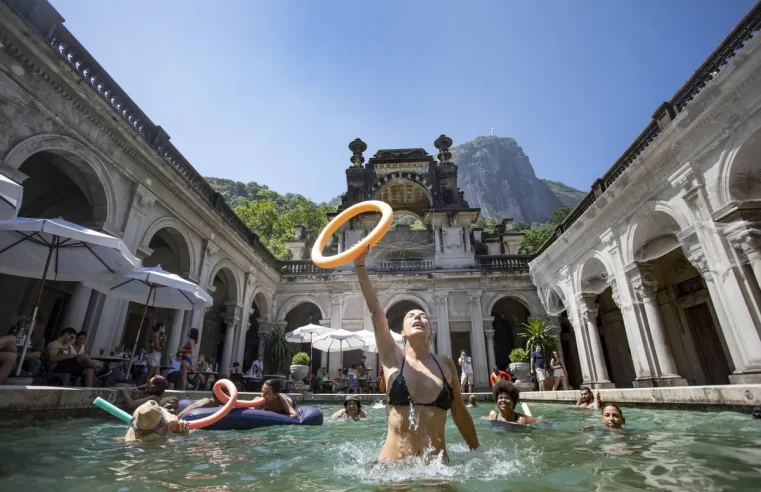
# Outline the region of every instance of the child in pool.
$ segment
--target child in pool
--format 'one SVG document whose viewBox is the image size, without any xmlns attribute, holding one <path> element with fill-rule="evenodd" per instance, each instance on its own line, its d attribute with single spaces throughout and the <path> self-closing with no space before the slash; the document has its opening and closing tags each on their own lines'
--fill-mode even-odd
<svg viewBox="0 0 761 492">
<path fill-rule="evenodd" d="M 469 403 L 468 407 L 475 407 L 477 406 L 476 401 L 476 396 L 471 394 L 469 397 Z"/>
<path fill-rule="evenodd" d="M 179 434 L 187 434 L 190 430 L 188 422 L 179 421 L 177 417 L 173 415 L 167 410 L 163 408 L 154 400 L 149 400 L 141 405 L 134 411 L 132 420 L 124 438 L 125 442 L 133 442 L 137 441 L 148 442 L 153 442 L 165 438 L 167 433 L 171 432 Z"/>
<path fill-rule="evenodd" d="M 602 422 L 605 427 L 603 428 L 596 427 L 602 430 L 610 429 L 615 430 L 621 430 L 625 423 L 625 418 L 623 415 L 622 411 L 617 405 L 610 403 L 604 405 L 602 412 Z M 588 425 L 581 428 L 583 431 L 595 429 L 595 426 Z"/>
</svg>

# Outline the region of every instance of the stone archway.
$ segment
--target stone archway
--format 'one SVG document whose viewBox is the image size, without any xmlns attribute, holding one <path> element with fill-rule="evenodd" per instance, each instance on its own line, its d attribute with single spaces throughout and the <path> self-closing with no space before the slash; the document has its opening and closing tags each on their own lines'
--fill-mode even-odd
<svg viewBox="0 0 761 492">
<path fill-rule="evenodd" d="M 144 267 L 154 267 L 159 266 L 166 271 L 187 278 L 191 269 L 191 247 L 186 238 L 187 236 L 174 227 L 152 228 L 152 234 L 145 236 L 143 245 L 138 251 Z M 167 345 L 170 349 L 164 352 L 164 362 L 168 362 L 170 355 L 170 351 L 174 351 L 180 344 L 185 320 L 187 315 L 186 311 L 161 308 L 149 308 L 138 341 L 137 350 L 144 349 L 148 352 L 151 335 L 151 327 L 159 322 L 165 324 L 168 336 Z M 138 333 L 145 306 L 139 303 L 129 302 L 122 337 L 122 345 L 132 348 Z"/>
<path fill-rule="evenodd" d="M 311 302 L 302 302 L 291 309 L 287 312 L 284 319 L 287 323 L 285 330 L 289 332 L 308 324 L 320 325 L 320 321 L 323 317 L 320 308 L 315 304 Z M 310 365 L 311 367 L 311 374 L 320 368 L 322 359 L 321 355 L 319 351 L 314 351 Z M 310 353 L 310 343 L 297 344 L 299 351 Z M 347 351 L 344 355 L 346 358 Z"/>
<path fill-rule="evenodd" d="M 66 137 L 41 136 L 22 142 L 7 154 L 6 163 L 27 177 L 23 182 L 24 196 L 19 213 L 20 217 L 49 218 L 61 218 L 81 225 L 99 230 L 112 223 L 116 212 L 116 203 L 110 181 L 102 175 L 102 166 L 93 153 L 79 144 L 63 147 L 54 143 Z M 72 298 L 79 284 L 72 282 L 63 282 L 47 280 L 38 315 L 39 320 L 44 326 L 44 336 L 49 343 L 71 319 L 67 319 Z M 39 282 L 32 279 L 0 275 L 0 321 L 9 327 L 23 316 L 28 316 L 31 312 Z M 91 294 L 89 290 L 82 289 L 82 303 L 86 311 Z M 72 325 L 77 331 L 84 329 L 84 313 Z"/>
<path fill-rule="evenodd" d="M 524 348 L 520 335 L 523 325 L 528 319 L 530 315 L 529 309 L 521 302 L 509 296 L 503 296 L 494 303 L 490 315 L 495 318 L 492 325 L 494 332 L 494 352 L 496 365 L 501 369 L 505 370 L 510 362 L 509 355 L 512 350 L 516 348 Z"/>
</svg>

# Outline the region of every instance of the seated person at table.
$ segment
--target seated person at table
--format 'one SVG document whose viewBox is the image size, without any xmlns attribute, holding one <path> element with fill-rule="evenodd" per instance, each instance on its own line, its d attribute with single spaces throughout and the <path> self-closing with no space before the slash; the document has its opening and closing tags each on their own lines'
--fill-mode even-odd
<svg viewBox="0 0 761 492">
<path fill-rule="evenodd" d="M 125 389 L 120 389 L 125 402 L 125 406 L 130 410 L 134 410 L 146 402 L 151 401 L 159 402 L 167 387 L 167 380 L 162 376 L 154 376 L 146 385 L 144 396 L 138 400 L 133 400 L 129 392 Z"/>
<path fill-rule="evenodd" d="M 63 329 L 58 338 L 47 345 L 46 352 L 52 373 L 59 373 L 70 374 L 76 377 L 82 377 L 84 381 L 84 386 L 88 387 L 92 386 L 96 368 L 87 354 L 78 355 L 71 344 L 76 336 L 76 332 L 72 327 Z"/>
<path fill-rule="evenodd" d="M 181 362 L 180 362 L 182 355 L 181 353 L 178 353 L 170 358 L 170 367 L 167 372 L 167 378 L 168 382 L 174 384 L 178 384 L 179 378 L 181 374 Z"/>
<path fill-rule="evenodd" d="M 73 346 L 75 350 L 78 355 L 83 355 L 90 356 L 90 352 L 85 345 L 87 337 L 87 332 L 81 330 L 76 336 Z M 102 369 L 102 363 L 98 361 L 92 360 L 91 361 L 97 375 Z"/>
<path fill-rule="evenodd" d="M 493 389 L 493 394 L 497 407 L 497 411 L 491 411 L 488 417 L 484 417 L 481 419 L 517 424 L 532 424 L 538 421 L 535 417 L 525 415 L 515 412 L 515 408 L 518 403 L 520 392 L 518 388 L 511 382 L 504 380 L 497 383 Z"/>
<path fill-rule="evenodd" d="M 180 421 L 177 416 L 173 415 L 167 410 L 161 407 L 157 402 L 150 400 L 141 405 L 134 411 L 132 421 L 128 430 L 124 438 L 125 442 L 132 442 L 136 441 L 151 442 L 162 440 L 168 432 L 182 434 L 186 434 L 190 431 L 189 422 Z"/>
<path fill-rule="evenodd" d="M 338 419 L 349 418 L 354 420 L 363 419 L 369 419 L 367 412 L 361 409 L 361 405 L 360 398 L 355 395 L 349 395 L 345 398 L 344 405 L 344 409 L 338 411 L 333 414 L 331 418 L 334 419 Z"/>
<path fill-rule="evenodd" d="M 209 384 L 209 376 L 202 374 L 210 371 L 210 366 L 203 355 L 199 355 L 197 363 L 194 369 L 195 374 L 189 376 L 189 380 L 194 382 L 196 391 L 197 390 L 201 389 L 206 390 Z"/>
<path fill-rule="evenodd" d="M 236 362 L 234 362 L 230 371 L 230 374 L 242 374 L 241 367 L 240 363 Z"/>
<path fill-rule="evenodd" d="M 261 393 L 262 397 L 256 400 L 259 404 L 254 407 L 260 409 L 274 412 L 290 416 L 291 418 L 298 419 L 299 417 L 295 409 L 295 403 L 291 397 L 280 393 L 281 389 L 281 384 L 279 379 L 270 379 L 263 384 Z"/>
<path fill-rule="evenodd" d="M 5 384 L 9 375 L 16 364 L 17 358 L 16 339 L 16 335 L 8 335 L 0 337 L 0 385 Z"/>
</svg>

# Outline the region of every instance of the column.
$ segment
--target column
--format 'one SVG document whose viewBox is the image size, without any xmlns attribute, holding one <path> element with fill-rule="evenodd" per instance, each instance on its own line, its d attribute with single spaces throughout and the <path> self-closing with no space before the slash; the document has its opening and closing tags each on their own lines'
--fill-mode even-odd
<svg viewBox="0 0 761 492">
<path fill-rule="evenodd" d="M 436 306 L 437 328 L 437 335 L 436 339 L 437 345 L 437 353 L 440 354 L 452 357 L 451 339 L 448 312 L 448 292 L 435 292 L 434 297 Z"/>
<path fill-rule="evenodd" d="M 470 233 L 469 227 L 464 227 L 463 229 L 464 235 L 465 253 L 467 254 L 471 252 L 471 248 Z"/>
<path fill-rule="evenodd" d="M 267 334 L 272 330 L 272 324 L 268 321 L 264 319 L 257 319 L 258 323 L 258 331 L 257 335 L 259 344 L 258 345 L 258 350 L 257 357 L 264 356 L 265 352 L 265 345 Z"/>
<path fill-rule="evenodd" d="M 330 327 L 337 330 L 342 328 L 342 323 L 343 305 L 344 299 L 342 294 L 336 294 L 331 296 L 330 315 Z M 341 366 L 341 353 L 329 353 L 329 362 L 331 370 L 334 372 L 336 368 Z"/>
<path fill-rule="evenodd" d="M 609 277 L 608 282 L 611 288 L 614 302 L 621 312 L 628 346 L 635 372 L 635 379 L 633 383 L 634 387 L 650 387 L 654 386 L 655 365 L 654 361 L 655 357 L 650 344 L 646 341 L 647 336 L 642 321 L 643 316 L 639 305 L 633 301 L 635 296 L 622 258 L 620 234 L 612 229 L 608 229 L 600 237 L 605 245 L 612 260 L 613 274 Z"/>
<path fill-rule="evenodd" d="M 752 230 L 742 227 L 728 236 L 728 238 L 735 249 L 740 250 L 744 254 L 755 277 L 757 286 L 761 289 L 761 234 L 756 230 Z"/>
<path fill-rule="evenodd" d="M 248 320 L 248 316 L 244 316 L 242 321 L 239 324 L 240 329 L 238 330 L 239 334 L 237 340 L 237 344 L 234 350 L 235 355 L 234 360 L 240 363 L 244 373 L 248 368 L 244 367 L 245 351 L 245 344 L 248 332 L 250 330 L 251 324 Z M 249 365 L 254 361 L 247 361 Z"/>
<path fill-rule="evenodd" d="M 594 386 L 598 388 L 607 387 L 614 387 L 614 385 L 610 382 L 602 348 L 597 325 L 597 321 L 598 307 L 596 303 L 597 295 L 587 295 L 581 294 L 582 308 L 581 313 L 583 325 L 586 329 L 588 335 L 587 339 L 589 344 L 592 357 L 592 367 L 594 371 L 592 379 Z"/>
<path fill-rule="evenodd" d="M 489 372 L 496 364 L 494 345 L 494 329 L 485 329 L 484 332 L 486 337 L 487 349 L 488 364 Z"/>
<path fill-rule="evenodd" d="M 237 317 L 235 312 L 224 315 L 224 320 L 226 327 L 225 340 L 224 340 L 222 361 L 219 368 L 220 376 L 225 376 L 229 374 L 233 349 L 235 338 L 235 334 L 239 321 L 239 317 Z"/>
<path fill-rule="evenodd" d="M 168 365 L 170 361 L 170 356 L 177 353 L 178 348 L 182 342 L 183 323 L 185 314 L 185 310 L 174 310 L 171 325 L 169 329 L 168 338 L 164 352 L 161 357 L 162 365 Z"/>
<path fill-rule="evenodd" d="M 440 226 L 434 226 L 434 234 L 436 253 L 438 253 L 442 252 L 441 230 Z"/>
<path fill-rule="evenodd" d="M 64 317 L 63 326 L 66 327 L 72 327 L 78 331 L 82 330 L 89 303 L 92 290 L 84 285 L 83 283 L 79 283 L 76 287 L 70 301 Z"/>
<path fill-rule="evenodd" d="M 477 292 L 468 294 L 471 319 L 471 346 L 474 376 L 474 384 L 476 388 L 488 388 L 488 377 L 487 358 L 482 311 L 481 292 Z"/>
<path fill-rule="evenodd" d="M 639 276 L 632 280 L 632 286 L 638 298 L 642 301 L 653 346 L 656 354 L 659 378 L 670 379 L 680 379 L 666 333 L 665 325 L 657 298 L 657 282 L 652 273 L 652 265 L 638 265 Z"/>
</svg>

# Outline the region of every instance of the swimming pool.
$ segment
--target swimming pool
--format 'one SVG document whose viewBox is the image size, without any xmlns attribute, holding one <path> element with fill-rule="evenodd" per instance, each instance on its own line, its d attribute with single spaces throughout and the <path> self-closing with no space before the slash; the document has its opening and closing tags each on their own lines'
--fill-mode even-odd
<svg viewBox="0 0 761 492">
<path fill-rule="evenodd" d="M 157 445 L 123 444 L 114 439 L 124 435 L 124 426 L 114 419 L 77 419 L 48 426 L 0 430 L 0 490 L 111 491 L 182 490 L 279 490 L 352 491 L 403 490 L 553 491 L 624 490 L 754 490 L 761 481 L 761 423 L 743 414 L 731 412 L 702 412 L 624 408 L 629 433 L 616 437 L 606 433 L 580 433 L 581 424 L 600 424 L 599 412 L 577 410 L 569 404 L 531 404 L 532 411 L 554 424 L 549 428 L 518 432 L 496 429 L 486 422 L 475 421 L 482 448 L 469 452 L 450 418 L 446 428 L 451 464 L 413 460 L 388 466 L 375 464 L 386 430 L 385 409 L 367 408 L 374 420 L 359 422 L 330 422 L 320 427 L 287 426 L 245 431 L 201 431 Z M 491 404 L 469 409 L 476 419 L 488 413 Z M 323 412 L 328 415 L 338 407 L 322 405 Z"/>
</svg>

